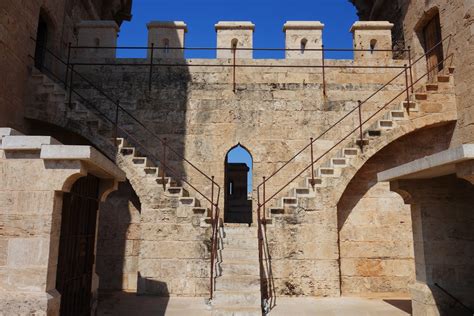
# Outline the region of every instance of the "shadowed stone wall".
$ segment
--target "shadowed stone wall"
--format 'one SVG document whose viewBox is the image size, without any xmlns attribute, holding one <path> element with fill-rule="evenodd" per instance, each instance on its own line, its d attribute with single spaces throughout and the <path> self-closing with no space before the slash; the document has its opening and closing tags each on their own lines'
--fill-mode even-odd
<svg viewBox="0 0 474 316">
<path fill-rule="evenodd" d="M 48 24 L 47 47 L 62 57 L 66 56 L 68 42 L 75 43 L 77 39 L 74 30 L 75 24 L 82 20 L 115 19 L 119 24 L 125 19 L 130 20 L 131 0 L 124 1 L 114 0 L 81 1 L 63 0 L 48 0 L 44 1 L 34 0 L 25 1 L 5 0 L 0 3 L 0 19 L 1 23 L 0 42 L 0 48 L 2 55 L 0 62 L 0 72 L 6 76 L 4 82 L 0 87 L 0 126 L 7 126 L 19 129 L 24 132 L 28 132 L 28 126 L 23 117 L 24 113 L 23 109 L 28 97 L 31 92 L 26 84 L 34 62 L 28 55 L 35 56 L 35 42 L 30 37 L 36 38 L 40 14 Z M 49 56 L 46 61 L 51 62 Z"/>
<path fill-rule="evenodd" d="M 411 211 L 400 196 L 390 191 L 389 183 L 377 183 L 377 173 L 391 167 L 447 149 L 455 126 L 451 124 L 445 126 L 429 128 L 405 136 L 386 147 L 368 161 L 352 180 L 346 189 L 338 204 L 338 217 L 341 269 L 342 295 L 370 296 L 375 294 L 393 296 L 410 294 L 407 285 L 414 282 L 414 257 L 412 223 Z"/>
</svg>

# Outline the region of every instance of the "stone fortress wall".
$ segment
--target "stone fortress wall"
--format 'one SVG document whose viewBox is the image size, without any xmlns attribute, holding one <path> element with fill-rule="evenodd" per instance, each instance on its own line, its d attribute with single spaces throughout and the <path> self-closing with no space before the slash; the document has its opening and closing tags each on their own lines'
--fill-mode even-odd
<svg viewBox="0 0 474 316">
<path fill-rule="evenodd" d="M 255 188 L 264 176 L 268 176 L 310 141 L 310 137 L 316 137 L 355 107 L 358 100 L 364 100 L 403 70 L 407 60 L 394 60 L 390 51 L 356 52 L 353 60 L 325 60 L 326 95 L 323 94 L 322 51 L 304 51 L 301 46 L 303 41 L 308 49 L 322 47 L 323 24 L 316 22 L 288 22 L 284 27 L 287 36 L 286 47 L 297 51 L 288 51 L 285 59 L 253 59 L 251 50 L 236 50 L 236 64 L 244 67 L 237 67 L 235 72 L 236 90 L 233 92 L 233 56 L 231 48 L 237 38 L 237 48 L 252 48 L 253 23 L 245 22 L 221 22 L 216 25 L 218 47 L 229 48 L 218 52 L 216 59 L 184 59 L 182 51 L 164 48 L 183 47 L 187 26 L 182 22 L 153 22 L 149 24 L 149 43 L 159 47 L 154 53 L 151 91 L 148 86 L 150 51 L 147 59 L 116 59 L 114 50 L 103 50 L 107 55 L 95 55 L 92 48 L 76 55 L 78 61 L 115 63 L 115 66 L 76 66 L 79 70 L 161 137 L 166 137 L 170 144 L 209 175 L 215 175 L 217 182 L 223 185 L 224 159 L 228 150 L 239 143 L 249 150 L 253 159 L 253 206 L 255 214 L 257 198 Z M 336 201 L 331 201 L 323 217 L 309 215 L 303 222 L 278 224 L 269 231 L 271 250 L 276 260 L 274 274 L 279 295 L 338 296 L 341 292 L 339 261 Z M 388 187 L 381 185 L 367 193 L 367 201 L 373 201 L 371 195 L 384 196 L 385 203 L 373 204 L 366 216 L 372 216 L 385 210 L 397 216 L 385 216 L 372 223 L 371 229 L 379 231 L 400 221 L 405 223 L 397 241 L 374 232 L 366 245 L 373 244 L 388 251 L 374 251 L 370 245 L 346 256 L 356 258 L 347 261 L 342 293 L 358 295 L 405 295 L 407 288 L 403 286 L 414 278 L 410 217 L 401 198 L 389 192 Z M 375 49 L 392 49 L 390 23 L 357 23 L 352 27 L 355 48 L 368 49 L 375 44 Z M 82 46 L 113 42 L 108 37 L 115 38 L 116 26 L 85 22 L 84 40 L 78 40 Z M 357 115 L 351 115 L 336 128 L 314 144 L 315 156 L 320 155 L 356 126 L 359 119 Z M 401 76 L 363 106 L 363 120 L 405 88 L 405 77 Z M 267 194 L 275 191 L 310 162 L 310 154 L 307 150 L 283 172 L 267 185 Z M 171 153 L 168 158 L 175 169 L 183 173 L 192 184 L 210 191 L 209 183 Z M 150 149 L 158 153 L 162 150 L 146 131 L 136 127 L 124 114 L 119 120 L 126 129 Z M 95 101 L 106 112 L 114 114 L 114 105 L 77 78 L 77 87 Z M 348 236 L 344 240 L 359 242 L 358 236 Z M 159 66 L 160 62 L 184 67 Z M 123 64 L 146 64 L 140 68 Z M 347 225 L 359 225 L 349 219 Z M 136 286 L 123 283 L 124 288 Z M 284 196 L 288 190 L 284 190 L 278 197 Z M 376 68 L 380 66 L 387 66 L 395 68 Z"/>
</svg>

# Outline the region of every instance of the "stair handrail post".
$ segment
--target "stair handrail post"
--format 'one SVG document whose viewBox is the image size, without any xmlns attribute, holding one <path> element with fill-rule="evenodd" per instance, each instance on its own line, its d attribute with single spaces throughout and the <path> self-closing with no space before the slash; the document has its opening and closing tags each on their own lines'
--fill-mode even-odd
<svg viewBox="0 0 474 316">
<path fill-rule="evenodd" d="M 69 87 L 69 101 L 68 99 L 69 108 L 72 109 L 72 98 L 73 88 L 74 70 L 74 64 L 71 64 L 71 71 Z"/>
<path fill-rule="evenodd" d="M 70 64 L 71 46 L 72 45 L 70 41 L 68 44 L 67 60 L 66 64 L 65 81 L 64 79 L 65 86 L 66 91 L 68 87 L 67 83 L 68 81 L 69 70 Z"/>
<path fill-rule="evenodd" d="M 408 51 L 409 69 L 410 79 L 411 93 L 414 93 L 413 76 L 413 68 L 412 59 L 411 50 L 411 46 L 408 46 Z"/>
<path fill-rule="evenodd" d="M 358 100 L 358 107 L 359 125 L 360 143 L 360 147 L 362 153 L 364 151 L 364 147 L 363 130 L 362 113 L 362 101 L 360 100 Z"/>
<path fill-rule="evenodd" d="M 211 203 L 211 210 L 210 208 L 211 215 L 211 219 L 214 215 L 213 216 L 214 212 L 214 176 L 211 176 L 211 201 L 210 205 Z M 217 210 L 216 211 L 217 213 Z"/>
<path fill-rule="evenodd" d="M 408 76 L 408 67 L 406 63 L 404 66 L 405 82 L 406 100 L 406 109 L 408 114 L 409 114 L 410 108 L 410 96 Z M 412 84 L 411 86 L 413 86 Z"/>
<path fill-rule="evenodd" d="M 311 136 L 310 140 L 311 148 L 310 160 L 311 158 L 311 185 L 314 191 L 315 184 L 315 180 L 314 165 L 314 155 L 313 146 L 314 140 Z"/>
<path fill-rule="evenodd" d="M 165 177 L 165 169 L 167 168 L 166 159 L 166 155 L 167 141 L 167 137 L 163 138 L 163 150 L 162 159 L 163 163 L 162 170 L 161 175 L 162 173 L 162 180 L 163 188 L 166 188 Z"/>
<path fill-rule="evenodd" d="M 154 52 L 154 43 L 151 43 L 150 54 L 150 61 L 149 78 L 149 87 L 148 85 L 149 91 L 151 91 L 152 81 L 153 66 Z"/>
<path fill-rule="evenodd" d="M 236 53 L 237 47 L 232 47 L 233 57 L 233 91 L 235 94 L 236 90 Z"/>
<path fill-rule="evenodd" d="M 264 175 L 263 180 L 263 200 L 262 221 L 265 225 L 266 219 L 266 186 L 266 178 Z"/>
<path fill-rule="evenodd" d="M 116 103 L 115 119 L 114 124 L 114 141 L 117 145 L 118 129 L 118 123 L 119 115 L 120 105 L 120 101 L 119 99 Z"/>
<path fill-rule="evenodd" d="M 323 44 L 321 49 L 322 53 L 322 72 L 323 90 L 323 95 L 325 98 L 327 94 L 326 91 L 326 85 L 325 66 L 325 49 Z"/>
</svg>

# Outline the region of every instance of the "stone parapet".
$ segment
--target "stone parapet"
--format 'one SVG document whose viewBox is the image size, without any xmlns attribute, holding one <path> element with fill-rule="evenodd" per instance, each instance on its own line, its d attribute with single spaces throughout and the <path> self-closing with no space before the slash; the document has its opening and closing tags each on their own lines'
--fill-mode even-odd
<svg viewBox="0 0 474 316">
<path fill-rule="evenodd" d="M 119 27 L 115 21 L 83 21 L 78 23 L 76 27 L 78 31 L 78 46 L 89 47 L 97 47 L 97 48 L 75 49 L 74 53 L 74 57 L 82 61 L 85 60 L 109 58 L 115 58 L 116 54 L 117 38 L 119 30 Z M 97 49 L 100 47 L 112 47 L 105 49 Z"/>
<path fill-rule="evenodd" d="M 392 47 L 392 37 L 391 30 L 394 25 L 386 21 L 358 21 L 351 27 L 350 32 L 353 33 L 353 39 L 354 43 L 353 47 L 357 50 L 365 50 L 363 51 L 356 51 L 354 54 L 354 60 L 359 61 L 369 59 L 389 60 L 393 58 Z M 387 51 L 376 51 L 378 50 L 389 50 Z"/>
<path fill-rule="evenodd" d="M 185 33 L 187 33 L 187 25 L 182 21 L 153 21 L 147 24 L 148 34 L 148 47 L 154 46 L 159 48 L 153 51 L 153 58 L 161 58 L 165 59 L 170 58 L 174 59 L 179 58 L 184 58 L 184 50 L 176 49 L 184 47 L 185 43 Z M 151 50 L 149 49 L 147 53 L 148 58 L 151 58 Z"/>
<path fill-rule="evenodd" d="M 233 48 L 236 48 L 235 55 L 238 58 L 252 58 L 253 54 L 252 50 L 239 50 L 240 48 L 249 49 L 253 49 L 253 33 L 256 26 L 250 22 L 225 22 L 221 21 L 214 26 L 217 33 L 217 58 L 227 59 L 232 58 L 234 53 Z"/>
<path fill-rule="evenodd" d="M 322 59 L 322 51 L 311 51 L 311 49 L 322 49 L 323 45 L 322 36 L 322 32 L 325 25 L 318 21 L 289 21 L 284 24 L 283 30 L 285 33 L 286 38 L 285 43 L 285 49 L 290 49 L 290 51 L 286 51 L 285 58 L 292 59 Z"/>
</svg>

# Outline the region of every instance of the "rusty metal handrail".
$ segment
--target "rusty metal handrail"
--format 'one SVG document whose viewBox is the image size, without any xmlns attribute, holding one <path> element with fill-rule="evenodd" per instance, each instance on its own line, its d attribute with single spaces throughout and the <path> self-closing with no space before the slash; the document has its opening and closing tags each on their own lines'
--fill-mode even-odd
<svg viewBox="0 0 474 316">
<path fill-rule="evenodd" d="M 65 88 L 69 88 L 69 104 L 71 105 L 73 93 L 83 101 L 90 112 L 109 123 L 112 124 L 114 132 L 114 142 L 116 142 L 119 132 L 124 134 L 128 139 L 132 139 L 135 144 L 150 157 L 156 161 L 159 161 L 162 171 L 161 175 L 163 184 L 165 186 L 164 178 L 165 174 L 164 170 L 185 183 L 210 203 L 210 213 L 212 230 L 211 241 L 211 254 L 210 277 L 211 281 L 210 288 L 210 299 L 212 299 L 214 289 L 213 280 L 215 264 L 215 259 L 217 251 L 217 233 L 220 215 L 219 213 L 220 185 L 214 181 L 214 176 L 209 176 L 180 154 L 175 149 L 168 145 L 166 138 L 162 139 L 152 131 L 133 115 L 121 106 L 119 101 L 114 100 L 85 77 L 74 69 L 75 64 L 69 62 L 65 62 L 58 56 L 46 47 L 40 47 L 62 64 L 66 66 L 66 76 L 65 80 L 62 79 L 44 65 L 41 68 L 46 71 L 53 77 L 60 82 L 64 84 Z M 187 180 L 179 173 L 166 163 L 166 149 L 168 149 L 211 182 L 211 199 L 195 186 Z M 143 128 L 162 144 L 164 158 L 159 158 L 153 153 L 135 137 L 129 133 L 119 125 L 118 120 L 120 111 L 127 114 L 129 117 Z M 111 102 L 115 105 L 115 120 L 111 119 L 84 96 L 74 89 L 73 84 L 74 76 L 78 76 Z M 216 201 L 214 199 L 214 185 L 217 189 Z M 106 154 L 112 161 L 115 157 L 110 157 L 107 153 Z M 70 56 L 70 49 L 68 52 L 68 59 Z M 28 56 L 34 60 L 34 56 Z M 90 111 L 90 106 L 94 111 Z"/>
<path fill-rule="evenodd" d="M 360 125 L 354 129 L 338 142 L 315 160 L 312 159 L 311 164 L 305 168 L 294 177 L 277 192 L 268 199 L 265 196 L 265 183 L 269 180 L 263 177 L 263 181 L 261 184 L 263 187 L 263 201 L 261 204 L 259 186 L 257 189 L 257 196 L 258 202 L 257 211 L 258 233 L 258 240 L 259 258 L 261 270 L 260 273 L 261 277 L 267 277 L 267 283 L 266 290 L 268 297 L 263 298 L 269 302 L 268 308 L 271 309 L 276 305 L 276 296 L 271 264 L 271 256 L 269 253 L 268 244 L 266 238 L 266 228 L 265 205 L 268 202 L 299 177 L 306 171 L 329 153 L 331 152 L 352 135 L 363 125 L 367 123 L 399 97 L 406 93 L 409 95 L 409 91 L 413 89 L 415 85 L 426 77 L 434 69 L 442 64 L 450 58 L 452 62 L 453 53 L 449 55 L 430 69 L 418 79 L 408 85 L 408 67 L 405 68 L 404 72 L 407 84 L 405 89 L 365 120 L 360 122 Z M 265 250 L 267 255 L 266 266 L 263 258 Z M 409 110 L 409 103 L 407 106 L 407 110 Z M 364 141 L 361 137 L 361 143 Z M 359 108 L 361 102 L 359 101 Z M 407 102 L 410 100 L 408 97 Z"/>
<path fill-rule="evenodd" d="M 311 157 L 311 164 L 290 181 L 283 186 L 275 193 L 269 197 L 265 199 L 265 189 L 266 183 L 276 175 L 310 147 L 312 148 L 313 144 L 327 134 L 341 123 L 345 119 L 356 111 L 360 111 L 361 107 L 389 85 L 402 76 L 405 75 L 406 83 L 406 87 L 413 89 L 415 83 L 419 82 L 420 79 L 413 83 L 412 67 L 441 45 L 448 39 L 449 39 L 454 35 L 450 34 L 443 39 L 429 50 L 414 61 L 411 60 L 411 52 L 409 55 L 409 65 L 404 65 L 404 69 L 381 87 L 374 92 L 367 98 L 363 101 L 359 101 L 359 104 L 343 116 L 337 121 L 315 138 L 311 138 L 309 144 L 305 146 L 269 176 L 267 177 L 263 177 L 263 181 L 257 186 L 257 190 L 258 206 L 263 207 L 263 216 L 265 220 L 265 204 L 267 203 L 287 187 L 302 174 L 316 163 L 319 159 L 315 161 Z M 405 88 L 394 100 L 389 101 L 392 102 L 406 92 L 408 97 L 409 93 Z M 351 134 L 356 131 L 361 129 L 366 122 L 360 122 L 360 124 L 355 131 L 352 131 Z M 264 196 L 260 204 L 260 191 L 262 187 Z M 378 113 L 384 108 L 388 105 L 386 105 L 374 113 Z M 428 73 L 421 77 L 424 78 Z M 407 83 L 409 79 L 411 83 Z M 314 178 L 312 178 L 313 184 L 314 182 Z M 334 147 L 329 150 L 334 150 Z M 363 146 L 363 141 L 361 139 L 362 144 Z M 446 58 L 442 62 L 448 59 Z M 371 116 L 370 119 L 374 117 Z"/>
</svg>

